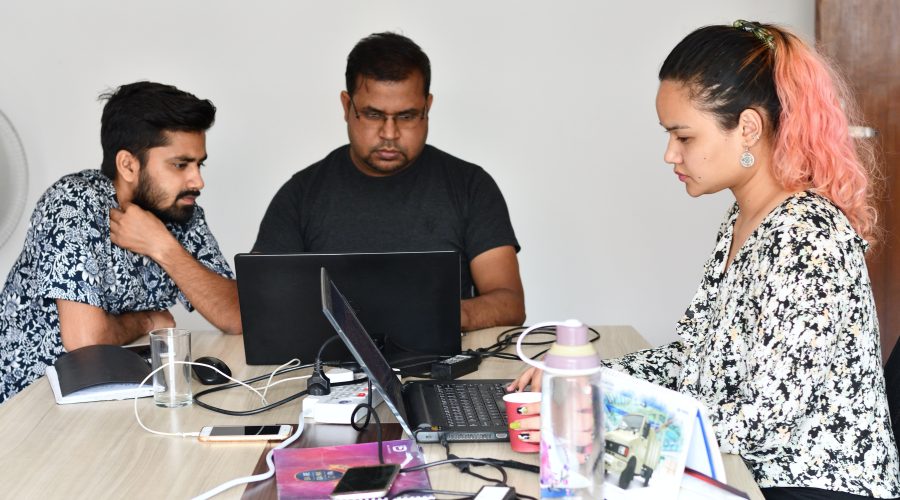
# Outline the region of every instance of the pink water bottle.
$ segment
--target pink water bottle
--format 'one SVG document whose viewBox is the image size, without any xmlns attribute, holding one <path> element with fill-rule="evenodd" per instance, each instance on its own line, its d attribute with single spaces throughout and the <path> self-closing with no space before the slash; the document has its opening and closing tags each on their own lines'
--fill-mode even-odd
<svg viewBox="0 0 900 500">
<path fill-rule="evenodd" d="M 524 361 L 543 370 L 541 414 L 541 467 L 540 478 L 542 498 L 580 499 L 601 499 L 604 470 L 602 424 L 603 412 L 600 379 L 602 369 L 598 353 L 588 339 L 588 328 L 577 320 L 562 321 L 537 324 L 526 330 L 518 339 L 517 352 Z M 541 363 L 526 357 L 521 350 L 522 339 L 533 329 L 556 325 L 557 339 Z"/>
</svg>

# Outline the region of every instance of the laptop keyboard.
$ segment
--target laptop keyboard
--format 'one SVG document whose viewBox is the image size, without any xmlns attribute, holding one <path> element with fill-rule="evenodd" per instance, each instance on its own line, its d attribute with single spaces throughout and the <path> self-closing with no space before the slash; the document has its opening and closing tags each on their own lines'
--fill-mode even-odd
<svg viewBox="0 0 900 500">
<path fill-rule="evenodd" d="M 445 417 L 451 426 L 458 427 L 507 426 L 507 421 L 504 408 L 499 406 L 505 391 L 504 384 L 456 384 L 439 384 L 435 385 Z"/>
</svg>

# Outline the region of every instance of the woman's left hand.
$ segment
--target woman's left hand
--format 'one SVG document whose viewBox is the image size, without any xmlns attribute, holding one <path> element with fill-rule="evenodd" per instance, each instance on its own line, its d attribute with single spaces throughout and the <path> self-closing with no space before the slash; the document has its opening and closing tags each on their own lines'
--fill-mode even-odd
<svg viewBox="0 0 900 500">
<path fill-rule="evenodd" d="M 509 392 L 518 391 L 524 391 L 530 384 L 531 388 L 530 391 L 541 392 L 541 385 L 542 371 L 534 367 L 530 367 L 523 372 L 520 376 L 507 386 L 506 390 Z"/>
</svg>

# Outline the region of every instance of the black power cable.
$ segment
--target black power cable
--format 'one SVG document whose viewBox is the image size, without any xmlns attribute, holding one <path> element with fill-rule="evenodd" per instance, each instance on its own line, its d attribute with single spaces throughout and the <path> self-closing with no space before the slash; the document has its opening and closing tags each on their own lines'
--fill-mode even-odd
<svg viewBox="0 0 900 500">
<path fill-rule="evenodd" d="M 322 396 L 330 394 L 331 381 L 323 371 L 322 366 L 322 356 L 325 348 L 340 338 L 337 336 L 333 336 L 324 341 L 315 357 L 314 370 L 307 382 L 307 393 L 316 396 Z"/>
<path fill-rule="evenodd" d="M 209 394 L 239 387 L 244 387 L 237 383 L 230 383 L 204 390 L 195 394 L 193 399 L 194 403 L 201 407 L 214 412 L 232 416 L 249 416 L 259 414 L 287 403 L 307 395 L 307 391 L 303 390 L 285 398 L 265 406 L 249 410 L 231 410 L 217 407 L 204 402 L 200 398 Z M 293 367 L 287 368 L 278 372 L 278 375 L 312 367 L 314 364 L 306 364 Z M 270 377 L 272 373 L 268 373 L 242 381 L 246 384 L 250 384 Z M 355 384 L 365 381 L 365 379 L 357 379 L 352 381 L 330 384 L 334 387 Z M 327 366 L 336 366 L 341 367 L 342 363 L 322 363 Z"/>
<path fill-rule="evenodd" d="M 508 329 L 501 332 L 497 337 L 495 343 L 489 346 L 466 350 L 461 352 L 462 354 L 479 358 L 495 357 L 501 359 L 519 361 L 517 354 L 503 351 L 513 346 L 520 335 L 529 327 L 522 326 Z M 431 363 L 439 360 L 450 358 L 451 356 L 421 353 L 404 347 L 404 351 L 414 355 L 395 360 L 399 362 L 408 363 L 398 368 L 403 376 L 427 377 L 429 370 L 415 369 L 424 365 L 430 367 Z M 541 341 L 530 340 L 521 344 L 525 346 L 548 346 L 554 343 L 556 333 L 555 328 L 547 326 L 533 330 L 531 334 L 552 336 L 553 338 Z M 589 342 L 596 342 L 600 337 L 600 333 L 592 327 L 587 328 L 594 334 Z M 544 349 L 531 357 L 539 357 L 546 353 L 548 349 Z M 420 359 L 424 361 L 418 362 L 412 362 Z"/>
</svg>

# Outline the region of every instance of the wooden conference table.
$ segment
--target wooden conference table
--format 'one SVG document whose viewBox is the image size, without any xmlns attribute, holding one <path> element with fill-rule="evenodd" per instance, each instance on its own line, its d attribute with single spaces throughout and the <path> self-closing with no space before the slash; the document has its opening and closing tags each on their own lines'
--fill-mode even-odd
<svg viewBox="0 0 900 500">
<path fill-rule="evenodd" d="M 194 438 L 157 436 L 144 431 L 135 420 L 132 400 L 61 405 L 56 405 L 48 382 L 43 378 L 0 406 L 0 488 L 5 498 L 188 498 L 205 492 L 224 482 L 252 474 L 267 446 L 263 443 L 200 443 Z M 234 417 L 208 411 L 195 405 L 179 409 L 157 408 L 150 399 L 140 399 L 137 406 L 145 425 L 155 430 L 173 432 L 194 432 L 206 425 L 296 423 L 302 405 L 299 399 L 270 411 L 248 417 Z M 245 365 L 242 337 L 204 331 L 192 333 L 193 358 L 208 355 L 219 357 L 230 366 L 236 377 L 244 379 L 271 371 L 274 367 Z M 633 328 L 626 326 L 595 327 L 601 334 L 598 347 L 603 357 L 615 357 L 650 346 Z M 512 451 L 507 443 L 452 443 L 451 452 L 461 457 L 486 457 L 512 459 L 537 464 L 538 454 L 520 454 Z M 485 482 L 460 472 L 450 464 L 429 469 L 433 488 L 476 492 Z M 330 445 L 356 442 L 358 434 L 348 425 L 315 425 L 308 422 L 303 436 L 312 436 L 311 445 Z M 758 499 L 763 497 L 739 456 L 724 454 L 728 483 Z M 220 407 L 238 410 L 258 407 L 259 398 L 246 389 L 234 389 L 206 396 L 203 401 Z M 524 366 L 521 362 L 488 358 L 470 378 L 514 378 Z M 540 496 L 537 475 L 508 469 L 510 483 L 520 492 L 536 497 Z M 493 328 L 467 334 L 463 339 L 463 349 L 491 345 L 503 328 Z M 305 381 L 286 382 L 269 390 L 268 401 L 276 401 L 305 388 Z M 423 445 L 428 462 L 445 458 L 445 450 L 438 444 Z M 268 484 L 245 490 L 248 497 L 272 496 L 274 480 Z M 238 498 L 245 494 L 244 485 L 223 493 L 219 498 Z M 395 421 L 382 404 L 378 410 L 384 422 Z M 494 477 L 497 472 L 481 466 L 477 472 Z M 195 393 L 205 388 L 194 381 Z"/>
</svg>

